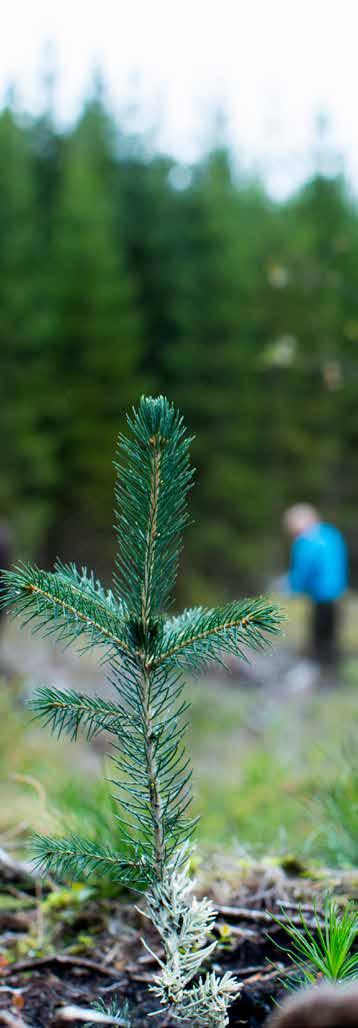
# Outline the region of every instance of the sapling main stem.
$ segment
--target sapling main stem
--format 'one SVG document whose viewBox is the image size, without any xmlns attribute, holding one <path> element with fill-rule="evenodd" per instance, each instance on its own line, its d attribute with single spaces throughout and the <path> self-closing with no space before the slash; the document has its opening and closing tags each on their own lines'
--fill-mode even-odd
<svg viewBox="0 0 358 1028">
<path fill-rule="evenodd" d="M 149 796 L 152 815 L 154 835 L 154 860 L 155 876 L 158 881 L 162 880 L 164 867 L 165 849 L 165 844 L 163 818 L 163 807 L 158 778 L 158 769 L 155 751 L 155 739 L 151 698 L 151 674 L 143 670 L 143 712 L 145 724 L 145 748 L 149 785 Z"/>
</svg>

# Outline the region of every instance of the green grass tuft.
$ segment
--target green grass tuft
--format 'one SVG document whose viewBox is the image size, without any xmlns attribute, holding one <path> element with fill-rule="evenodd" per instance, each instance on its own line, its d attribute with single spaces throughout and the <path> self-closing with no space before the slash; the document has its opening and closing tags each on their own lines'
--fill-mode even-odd
<svg viewBox="0 0 358 1028">
<path fill-rule="evenodd" d="M 312 922 L 308 922 L 302 910 L 300 913 L 301 927 L 291 921 L 282 923 L 278 918 L 277 923 L 283 928 L 289 937 L 290 949 L 286 950 L 297 968 L 299 978 L 311 984 L 321 980 L 332 983 L 350 982 L 358 979 L 358 954 L 354 949 L 358 936 L 358 911 L 350 907 L 340 912 L 335 901 L 328 901 L 325 908 L 323 922 L 317 911 Z"/>
</svg>

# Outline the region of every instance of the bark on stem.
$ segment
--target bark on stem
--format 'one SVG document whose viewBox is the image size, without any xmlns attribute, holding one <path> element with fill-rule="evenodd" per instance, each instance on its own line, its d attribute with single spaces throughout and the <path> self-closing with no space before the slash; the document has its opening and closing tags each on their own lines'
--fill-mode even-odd
<svg viewBox="0 0 358 1028">
<path fill-rule="evenodd" d="M 156 877 L 160 881 L 163 874 L 165 858 L 165 846 L 163 816 L 163 809 L 158 780 L 158 768 L 155 753 L 155 743 L 153 719 L 151 703 L 151 675 L 144 669 L 143 674 L 143 702 L 145 725 L 144 736 L 150 804 L 152 814 Z"/>
<path fill-rule="evenodd" d="M 144 635 L 148 629 L 150 618 L 152 614 L 152 599 L 153 577 L 157 532 L 158 508 L 160 488 L 161 458 L 161 450 L 157 446 L 157 438 L 153 437 L 152 475 L 149 510 L 149 517 L 146 544 L 146 553 L 144 569 L 144 576 L 142 588 L 142 601 L 141 608 L 142 622 Z"/>
<path fill-rule="evenodd" d="M 151 688 L 153 673 L 149 671 L 144 661 L 142 677 L 144 720 L 145 724 L 144 733 L 144 740 L 147 768 L 149 795 L 153 824 L 153 834 L 156 878 L 161 881 L 164 869 L 165 847 L 163 816 L 163 809 L 158 780 L 158 768 L 155 753 L 155 742 L 152 707 L 151 702 Z M 152 471 L 148 526 L 146 542 L 146 552 L 142 593 L 141 615 L 144 640 L 144 650 L 147 651 L 146 641 L 152 614 L 152 602 L 153 580 L 157 534 L 158 510 L 160 489 L 161 457 L 160 437 L 153 436 L 150 442 L 153 448 L 152 457 Z"/>
</svg>

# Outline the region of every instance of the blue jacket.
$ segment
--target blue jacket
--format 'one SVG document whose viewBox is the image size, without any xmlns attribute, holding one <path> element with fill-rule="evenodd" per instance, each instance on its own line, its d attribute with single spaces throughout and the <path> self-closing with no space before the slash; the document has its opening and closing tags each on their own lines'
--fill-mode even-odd
<svg viewBox="0 0 358 1028">
<path fill-rule="evenodd" d="M 348 582 L 347 555 L 346 545 L 342 535 L 335 527 L 325 523 L 318 523 L 306 532 L 297 537 L 292 547 L 291 556 L 291 565 L 288 578 L 291 591 L 295 593 L 306 593 L 316 602 L 334 600 L 340 597 L 347 587 Z"/>
</svg>

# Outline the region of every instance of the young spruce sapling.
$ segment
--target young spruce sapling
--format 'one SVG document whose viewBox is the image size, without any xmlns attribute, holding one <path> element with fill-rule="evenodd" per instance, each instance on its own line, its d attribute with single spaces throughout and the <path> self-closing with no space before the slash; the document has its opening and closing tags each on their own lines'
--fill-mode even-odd
<svg viewBox="0 0 358 1028">
<path fill-rule="evenodd" d="M 69 643 L 80 638 L 83 649 L 100 646 L 115 694 L 115 700 L 52 688 L 39 688 L 31 704 L 38 717 L 59 736 L 65 731 L 74 739 L 81 728 L 89 738 L 103 729 L 113 737 L 113 787 L 118 806 L 121 842 L 119 852 L 73 833 L 67 838 L 35 837 L 35 853 L 42 872 L 79 879 L 98 873 L 146 893 L 146 911 L 161 936 L 164 953 L 153 987 L 162 1011 L 166 1008 L 174 1019 L 217 1028 L 228 1024 L 227 1010 L 239 987 L 230 973 L 218 977 L 214 970 L 201 971 L 216 945 L 210 936 L 216 914 L 209 900 L 191 898 L 188 868 L 189 845 L 196 821 L 190 816 L 190 764 L 183 742 L 187 705 L 183 696 L 184 672 L 198 672 L 227 653 L 243 657 L 247 649 L 262 647 L 266 636 L 278 632 L 282 616 L 266 599 L 235 601 L 215 610 L 196 606 L 175 617 L 167 614 L 176 577 L 183 531 L 188 523 L 187 500 L 194 476 L 189 461 L 190 442 L 182 418 L 165 397 L 142 397 L 139 407 L 128 420 L 129 437 L 120 437 L 116 489 L 116 525 L 118 553 L 113 589 L 108 592 L 91 572 L 58 562 L 52 573 L 20 563 L 4 576 L 3 604 L 22 616 L 24 625 L 34 620 L 35 628 Z"/>
</svg>

